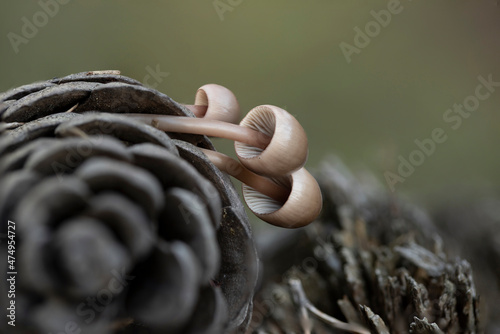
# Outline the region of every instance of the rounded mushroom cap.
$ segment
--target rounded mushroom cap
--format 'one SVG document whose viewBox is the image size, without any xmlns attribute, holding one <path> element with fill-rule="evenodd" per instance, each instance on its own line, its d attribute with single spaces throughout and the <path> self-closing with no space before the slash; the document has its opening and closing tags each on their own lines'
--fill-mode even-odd
<svg viewBox="0 0 500 334">
<path fill-rule="evenodd" d="M 322 195 L 318 184 L 315 179 L 304 167 L 286 177 L 276 181 L 283 184 L 287 183 L 291 190 L 287 200 L 284 204 L 258 192 L 249 186 L 243 183 L 243 195 L 248 206 L 253 213 L 261 219 L 273 225 L 288 228 L 296 228 L 305 226 L 312 222 L 320 214 L 322 206 Z"/>
<path fill-rule="evenodd" d="M 235 149 L 239 159 L 243 165 L 254 172 L 265 175 L 274 176 L 280 176 L 289 174 L 303 167 L 307 159 L 308 153 L 308 143 L 306 133 L 298 121 L 290 114 L 286 111 L 278 107 L 270 105 L 262 105 L 251 110 L 240 123 L 241 125 L 263 133 L 271 137 L 271 141 L 264 150 L 241 142 L 235 142 Z"/>
<path fill-rule="evenodd" d="M 208 84 L 199 88 L 195 97 L 195 105 L 206 106 L 208 107 L 205 115 L 200 117 L 208 119 L 213 119 L 235 124 L 238 123 L 240 116 L 240 109 L 239 104 L 234 94 L 228 89 L 220 85 L 214 84 Z"/>
</svg>

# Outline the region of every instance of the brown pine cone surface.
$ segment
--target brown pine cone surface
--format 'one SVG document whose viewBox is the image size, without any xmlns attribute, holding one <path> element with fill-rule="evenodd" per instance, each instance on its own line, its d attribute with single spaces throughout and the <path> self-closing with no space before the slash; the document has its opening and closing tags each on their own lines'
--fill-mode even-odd
<svg viewBox="0 0 500 334">
<path fill-rule="evenodd" d="M 135 80 L 112 73 L 87 72 L 20 87 L 0 94 L 0 232 L 4 237 L 0 246 L 0 262 L 3 278 L 8 271 L 6 239 L 8 220 L 15 222 L 16 315 L 14 328 L 0 321 L 0 331 L 11 333 L 57 333 L 67 331 L 86 333 L 227 333 L 244 332 L 251 317 L 253 291 L 257 277 L 258 262 L 248 220 L 241 202 L 227 175 L 220 172 L 197 148 L 214 148 L 206 136 L 167 133 L 125 117 L 121 113 L 151 113 L 193 117 L 191 112 L 165 95 L 144 86 Z M 0 306 L 4 311 L 8 306 L 8 286 L 1 284 Z"/>
</svg>

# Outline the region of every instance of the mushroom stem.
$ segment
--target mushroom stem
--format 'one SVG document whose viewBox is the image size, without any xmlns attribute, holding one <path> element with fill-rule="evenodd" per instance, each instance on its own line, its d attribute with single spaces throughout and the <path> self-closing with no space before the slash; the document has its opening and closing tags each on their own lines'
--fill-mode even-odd
<svg viewBox="0 0 500 334">
<path fill-rule="evenodd" d="M 264 150 L 271 141 L 271 137 L 263 133 L 250 128 L 221 121 L 208 119 L 187 117 L 166 115 L 148 114 L 141 114 L 127 113 L 123 115 L 136 119 L 153 126 L 165 132 L 178 132 L 183 133 L 198 134 L 229 139 L 237 142 L 241 142 Z"/>
<path fill-rule="evenodd" d="M 201 118 L 205 116 L 206 112 L 207 112 L 208 106 L 204 105 L 189 105 L 183 104 L 183 106 L 190 110 L 197 118 Z"/>
<path fill-rule="evenodd" d="M 243 183 L 251 187 L 257 191 L 281 203 L 285 203 L 290 193 L 291 190 L 277 184 L 270 179 L 261 175 L 256 174 L 244 167 L 244 166 L 234 159 L 221 153 L 214 151 L 205 149 L 201 149 L 204 154 L 209 158 L 214 165 L 222 171 L 234 177 Z"/>
</svg>

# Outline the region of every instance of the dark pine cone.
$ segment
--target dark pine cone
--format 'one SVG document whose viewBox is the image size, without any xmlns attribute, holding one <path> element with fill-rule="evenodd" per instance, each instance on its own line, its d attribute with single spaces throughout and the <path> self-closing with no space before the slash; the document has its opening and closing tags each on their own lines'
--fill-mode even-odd
<svg viewBox="0 0 500 334">
<path fill-rule="evenodd" d="M 476 291 L 471 266 L 468 262 L 459 258 L 450 259 L 433 221 L 421 210 L 402 201 L 371 184 L 360 184 L 340 162 L 334 165 L 326 164 L 317 177 L 325 199 L 322 221 L 314 224 L 304 233 L 297 232 L 292 240 L 278 236 L 265 242 L 260 239 L 262 258 L 265 268 L 269 268 L 273 263 L 288 263 L 288 268 L 266 276 L 264 285 L 255 300 L 254 315 L 251 324 L 252 333 L 275 334 L 312 331 L 317 334 L 350 332 L 383 334 L 390 333 L 436 334 L 479 333 L 479 297 Z M 295 262 L 290 262 L 291 254 L 295 254 Z M 347 326 L 351 331 L 338 330 Z M 339 320 L 332 322 L 331 316 Z"/>
<path fill-rule="evenodd" d="M 16 292 L 16 327 L 8 326 L 4 315 L 0 325 L 0 332 L 17 333 L 80 333 L 243 333 L 251 316 L 253 292 L 257 276 L 258 263 L 249 225 L 243 206 L 228 177 L 220 172 L 196 147 L 214 148 L 205 136 L 166 133 L 118 114 L 126 112 L 193 116 L 191 112 L 165 95 L 145 87 L 137 81 L 112 73 L 88 72 L 20 87 L 0 95 L 0 230 L 3 236 L 0 259 L 2 283 L 7 272 L 6 233 L 9 220 L 16 223 Z M 5 311 L 9 304 L 8 287 L 3 282 L 0 287 L 0 307 Z"/>
</svg>

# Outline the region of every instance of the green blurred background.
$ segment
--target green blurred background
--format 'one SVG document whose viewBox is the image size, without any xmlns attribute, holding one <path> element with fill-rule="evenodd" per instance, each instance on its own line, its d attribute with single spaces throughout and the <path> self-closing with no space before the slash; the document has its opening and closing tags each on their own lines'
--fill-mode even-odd
<svg viewBox="0 0 500 334">
<path fill-rule="evenodd" d="M 273 104 L 284 108 L 297 117 L 307 131 L 310 141 L 309 168 L 313 169 L 330 154 L 337 154 L 350 166 L 370 169 L 385 184 L 384 171 L 397 171 L 399 154 L 407 159 L 416 146 L 413 140 L 430 138 L 433 128 L 443 128 L 448 137 L 405 182 L 396 184 L 396 191 L 424 198 L 457 186 L 500 187 L 500 156 L 498 148 L 500 141 L 500 86 L 456 131 L 443 121 L 444 111 L 474 93 L 480 75 L 500 82 L 500 7 L 495 0 L 400 1 L 400 13 L 393 15 L 390 22 L 348 63 L 339 46 L 342 41 L 354 45 L 355 27 L 364 30 L 366 24 L 374 19 L 370 12 L 386 9 L 392 1 L 332 1 L 252 1 L 248 0 L 188 1 L 142 1 L 60 0 L 58 12 L 44 22 L 44 5 L 56 0 L 35 1 L 2 1 L 0 5 L 0 91 L 31 82 L 88 70 L 119 69 L 123 74 L 141 81 L 156 67 L 169 75 L 148 82 L 179 102 L 192 103 L 197 87 L 212 81 L 227 86 L 236 94 L 244 112 L 259 104 Z M 11 41 L 13 33 L 22 36 L 26 21 L 40 25 L 37 32 L 17 46 L 17 54 Z M 217 142 L 220 151 L 231 152 L 231 145 Z"/>
</svg>

